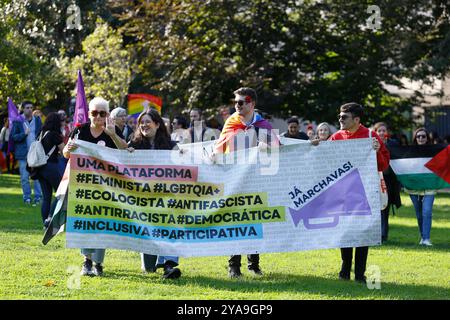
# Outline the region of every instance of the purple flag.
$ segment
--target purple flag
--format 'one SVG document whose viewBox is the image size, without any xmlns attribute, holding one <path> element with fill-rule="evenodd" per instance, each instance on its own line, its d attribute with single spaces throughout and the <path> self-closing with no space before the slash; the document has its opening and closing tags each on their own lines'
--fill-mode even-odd
<svg viewBox="0 0 450 320">
<path fill-rule="evenodd" d="M 13 121 L 19 121 L 23 122 L 25 120 L 24 119 L 20 114 L 17 108 L 10 97 L 8 97 L 8 105 L 7 103 L 8 109 L 8 115 L 10 134 L 10 138 L 8 141 L 8 145 L 7 154 L 11 151 L 13 151 L 14 145 L 13 140 L 11 137 L 11 135 L 13 127 Z"/>
<path fill-rule="evenodd" d="M 75 112 L 74 116 L 73 121 L 75 125 L 80 124 L 86 123 L 88 120 L 88 108 L 84 89 L 84 85 L 82 77 L 81 72 L 82 71 L 78 70 L 78 76 L 76 88 L 77 89 L 76 100 Z"/>
</svg>

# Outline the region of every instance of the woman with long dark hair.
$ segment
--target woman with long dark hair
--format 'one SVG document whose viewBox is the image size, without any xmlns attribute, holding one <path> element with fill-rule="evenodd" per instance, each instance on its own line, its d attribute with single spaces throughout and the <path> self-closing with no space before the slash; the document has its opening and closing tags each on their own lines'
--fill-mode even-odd
<svg viewBox="0 0 450 320">
<path fill-rule="evenodd" d="M 409 194 L 415 209 L 416 215 L 418 221 L 418 225 L 421 236 L 420 245 L 432 246 L 430 239 L 431 228 L 432 222 L 432 209 L 435 196 L 436 192 L 435 190 L 427 190 L 413 191 L 405 189 L 405 191 Z M 412 144 L 420 146 L 428 144 L 431 144 L 427 130 L 422 127 L 414 131 L 413 138 Z"/>
<path fill-rule="evenodd" d="M 163 119 L 155 109 L 148 109 L 139 115 L 137 122 L 137 127 L 133 137 L 129 143 L 127 151 L 132 152 L 137 149 L 140 150 L 170 150 L 176 148 L 176 143 L 171 140 Z M 159 256 L 141 253 L 142 268 L 144 272 L 155 272 L 157 268 L 162 267 L 164 270 L 163 278 L 174 279 L 181 277 L 181 271 L 175 266 L 178 266 L 178 257 L 172 256 Z"/>
<path fill-rule="evenodd" d="M 64 144 L 61 129 L 62 121 L 61 117 L 57 112 L 52 112 L 47 116 L 40 135 L 41 139 L 41 142 L 45 152 L 49 157 L 46 164 L 37 170 L 37 175 L 43 194 L 43 200 L 41 208 L 41 214 L 43 223 L 45 228 L 48 222 L 47 218 L 50 217 L 51 202 L 53 191 L 56 191 L 64 173 L 58 163 L 59 162 L 58 155 L 63 152 Z"/>
</svg>

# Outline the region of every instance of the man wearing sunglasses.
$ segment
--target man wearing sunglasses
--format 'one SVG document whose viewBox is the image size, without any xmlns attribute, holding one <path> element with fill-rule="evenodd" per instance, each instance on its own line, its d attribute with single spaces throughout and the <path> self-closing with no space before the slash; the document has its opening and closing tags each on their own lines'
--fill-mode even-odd
<svg viewBox="0 0 450 320">
<path fill-rule="evenodd" d="M 215 153 L 227 153 L 235 150 L 240 146 L 247 148 L 255 147 L 260 144 L 273 145 L 279 145 L 278 141 L 276 137 L 272 132 L 272 126 L 267 120 L 263 119 L 261 115 L 255 112 L 255 108 L 257 100 L 256 92 L 253 88 L 244 87 L 234 91 L 235 99 L 235 106 L 236 112 L 227 119 L 219 138 L 215 146 Z M 229 276 L 232 278 L 238 278 L 242 275 L 240 270 L 241 264 L 241 255 L 232 255 L 229 260 Z M 259 265 L 259 254 L 247 254 L 248 270 L 255 275 L 263 275 Z M 244 143 L 237 143 L 237 138 L 245 138 Z M 261 131 L 265 133 L 267 137 L 262 137 Z M 265 128 L 267 131 L 260 130 Z"/>
<path fill-rule="evenodd" d="M 361 119 L 363 115 L 363 107 L 360 105 L 354 102 L 345 104 L 340 107 L 339 121 L 340 125 L 340 130 L 332 135 L 328 140 L 342 140 L 364 138 L 369 138 L 370 134 L 369 129 L 361 124 Z M 383 171 L 387 169 L 389 165 L 390 156 L 389 152 L 380 138 L 375 132 L 372 132 L 373 140 L 373 148 L 376 150 L 378 171 Z M 365 272 L 368 253 L 368 246 L 363 247 L 357 247 L 355 251 L 355 280 L 364 283 L 366 282 Z M 342 267 L 338 277 L 343 280 L 349 280 L 352 263 L 353 248 L 341 248 Z"/>
</svg>

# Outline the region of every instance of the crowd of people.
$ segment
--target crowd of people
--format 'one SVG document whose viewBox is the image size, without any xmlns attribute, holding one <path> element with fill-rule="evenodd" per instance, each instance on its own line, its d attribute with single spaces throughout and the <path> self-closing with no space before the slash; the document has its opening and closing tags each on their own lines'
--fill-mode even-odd
<svg viewBox="0 0 450 320">
<path fill-rule="evenodd" d="M 131 152 L 138 150 L 168 150 L 176 148 L 178 144 L 215 140 L 214 154 L 231 152 L 230 144 L 239 130 L 255 130 L 257 138 L 245 144 L 246 149 L 256 146 L 264 140 L 269 148 L 280 145 L 281 137 L 308 141 L 316 146 L 322 141 L 332 141 L 372 137 L 377 156 L 378 171 L 382 171 L 387 185 L 388 193 L 388 205 L 381 213 L 381 237 L 383 242 L 388 241 L 388 229 L 389 213 L 401 206 L 400 195 L 401 187 L 389 165 L 390 156 L 387 146 L 394 145 L 408 145 L 408 140 L 405 134 L 390 135 L 388 125 L 380 121 L 369 128 L 363 125 L 364 113 L 363 107 L 356 103 L 347 103 L 341 106 L 338 115 L 340 129 L 335 132 L 330 124 L 323 122 L 315 126 L 311 123 L 305 125 L 302 131 L 300 118 L 293 116 L 287 120 L 287 131 L 277 136 L 272 135 L 272 124 L 256 109 L 257 95 L 254 89 L 243 87 L 234 92 L 234 107 L 222 106 L 219 111 L 219 119 L 206 121 L 200 109 L 194 108 L 189 110 L 189 119 L 179 114 L 172 119 L 164 118 L 154 109 L 146 109 L 137 117 L 127 114 L 126 109 L 118 107 L 110 111 L 108 101 L 98 96 L 89 102 L 89 121 L 76 127 L 72 125 L 71 120 L 63 109 L 45 116 L 28 101 L 23 102 L 19 109 L 23 119 L 14 121 L 11 128 L 7 118 L 0 133 L 0 139 L 8 173 L 13 173 L 17 160 L 25 205 L 36 206 L 41 204 L 41 218 L 45 229 L 51 220 L 52 196 L 61 181 L 70 153 L 77 149 L 77 139 L 116 149 L 125 149 Z M 430 236 L 433 205 L 435 190 L 413 191 L 405 190 L 410 196 L 416 212 L 421 239 L 419 245 L 432 246 Z M 179 258 L 171 256 L 159 256 L 141 253 L 143 272 L 154 272 L 159 268 L 164 268 L 163 278 L 176 279 L 182 275 L 178 266 Z M 85 248 L 80 251 L 84 258 L 81 275 L 99 276 L 103 275 L 103 264 L 105 256 L 105 249 Z M 38 168 L 28 168 L 27 163 L 27 154 L 33 141 L 41 140 L 44 151 L 49 157 L 45 165 Z M 355 251 L 355 281 L 365 282 L 365 271 L 369 247 L 357 247 Z M 354 248 L 341 248 L 342 265 L 338 278 L 346 280 L 350 278 Z M 430 133 L 424 128 L 419 128 L 414 132 L 412 144 L 419 145 L 443 142 L 434 134 Z M 230 278 L 237 278 L 241 276 L 241 255 L 234 255 L 229 258 L 228 265 Z M 247 269 L 255 275 L 262 275 L 259 254 L 248 254 L 247 259 Z M 261 128 L 268 129 L 265 139 L 258 137 Z M 9 150 L 8 143 L 11 139 L 14 143 L 14 150 Z"/>
</svg>

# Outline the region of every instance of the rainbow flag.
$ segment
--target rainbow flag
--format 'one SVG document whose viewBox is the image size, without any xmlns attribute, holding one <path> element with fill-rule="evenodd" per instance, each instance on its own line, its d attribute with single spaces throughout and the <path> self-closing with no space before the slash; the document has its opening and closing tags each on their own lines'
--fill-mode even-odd
<svg viewBox="0 0 450 320">
<path fill-rule="evenodd" d="M 133 115 L 137 117 L 143 111 L 148 108 L 152 108 L 156 109 L 161 114 L 162 103 L 162 99 L 163 98 L 148 94 L 128 94 L 128 111 L 129 115 Z"/>
</svg>

